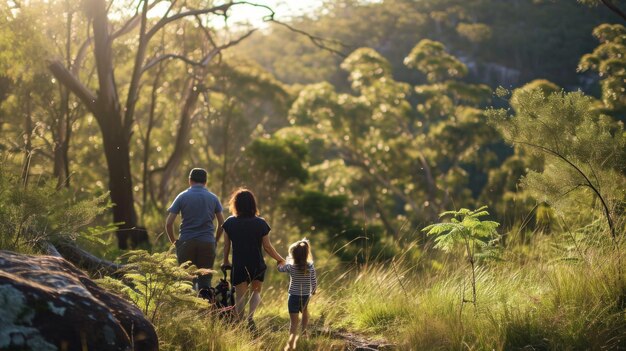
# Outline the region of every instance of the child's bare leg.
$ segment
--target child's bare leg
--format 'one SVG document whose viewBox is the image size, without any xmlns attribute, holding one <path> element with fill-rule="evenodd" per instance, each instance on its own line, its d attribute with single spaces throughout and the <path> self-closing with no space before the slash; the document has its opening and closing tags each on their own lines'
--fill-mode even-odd
<svg viewBox="0 0 626 351">
<path fill-rule="evenodd" d="M 309 320 L 309 317 L 308 306 L 305 306 L 303 310 L 302 311 L 302 335 L 307 335 L 307 328 Z"/>
<path fill-rule="evenodd" d="M 286 350 L 295 350 L 296 345 L 298 337 L 297 333 L 299 321 L 299 314 L 297 313 L 290 313 L 290 333 L 288 343 L 285 349 Z"/>
<path fill-rule="evenodd" d="M 238 320 L 241 320 L 243 317 L 245 308 L 246 300 L 246 296 L 248 289 L 248 284 L 246 281 L 235 286 L 236 301 L 235 306 L 236 315 Z"/>
</svg>

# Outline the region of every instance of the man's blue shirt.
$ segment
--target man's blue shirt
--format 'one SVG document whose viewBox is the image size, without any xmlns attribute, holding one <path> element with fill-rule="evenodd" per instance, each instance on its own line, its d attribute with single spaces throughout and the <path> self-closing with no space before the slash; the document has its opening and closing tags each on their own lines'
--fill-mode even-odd
<svg viewBox="0 0 626 351">
<path fill-rule="evenodd" d="M 214 231 L 215 233 L 215 227 L 213 223 L 216 213 L 221 213 L 223 209 L 218 197 L 207 189 L 204 185 L 195 184 L 178 195 L 169 208 L 168 212 L 176 214 L 182 213 L 182 220 L 179 231 L 180 233 L 179 240 L 184 240 L 195 239 L 208 242 L 215 242 Z"/>
</svg>

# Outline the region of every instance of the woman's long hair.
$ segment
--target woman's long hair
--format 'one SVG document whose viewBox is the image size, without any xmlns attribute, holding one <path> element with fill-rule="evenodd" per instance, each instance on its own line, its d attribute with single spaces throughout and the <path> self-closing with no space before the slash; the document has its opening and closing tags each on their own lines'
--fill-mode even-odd
<svg viewBox="0 0 626 351">
<path fill-rule="evenodd" d="M 229 203 L 229 211 L 237 217 L 253 217 L 258 215 L 258 213 L 255 196 L 250 190 L 243 188 L 239 188 L 232 194 Z"/>
<path fill-rule="evenodd" d="M 309 241 L 305 238 L 294 243 L 289 247 L 289 258 L 297 269 L 308 273 L 308 264 L 312 262 L 312 258 Z"/>
</svg>

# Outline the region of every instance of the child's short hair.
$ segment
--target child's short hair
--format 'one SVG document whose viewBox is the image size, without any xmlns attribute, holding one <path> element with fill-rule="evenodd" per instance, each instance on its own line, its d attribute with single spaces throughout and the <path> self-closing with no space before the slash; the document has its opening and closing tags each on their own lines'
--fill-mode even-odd
<svg viewBox="0 0 626 351">
<path fill-rule="evenodd" d="M 308 263 L 312 263 L 312 258 L 309 240 L 305 238 L 290 245 L 289 250 L 289 258 L 292 260 L 295 267 L 306 272 L 307 272 Z"/>
</svg>

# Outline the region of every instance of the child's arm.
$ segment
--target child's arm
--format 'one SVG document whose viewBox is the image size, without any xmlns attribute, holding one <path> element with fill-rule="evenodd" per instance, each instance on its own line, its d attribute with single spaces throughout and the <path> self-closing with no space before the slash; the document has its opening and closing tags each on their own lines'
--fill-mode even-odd
<svg viewBox="0 0 626 351">
<path fill-rule="evenodd" d="M 291 266 L 287 264 L 283 262 L 284 263 L 279 263 L 277 267 L 279 272 L 288 273 L 289 273 L 290 267 Z"/>
<path fill-rule="evenodd" d="M 311 286 L 312 292 L 310 293 L 314 294 L 316 293 L 317 285 L 317 281 L 316 272 L 313 264 L 311 264 L 311 269 L 310 273 L 311 281 Z"/>
</svg>

